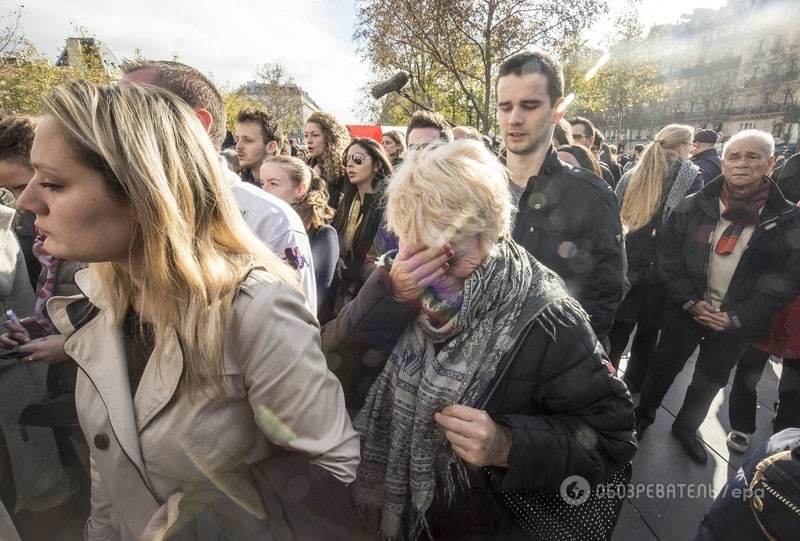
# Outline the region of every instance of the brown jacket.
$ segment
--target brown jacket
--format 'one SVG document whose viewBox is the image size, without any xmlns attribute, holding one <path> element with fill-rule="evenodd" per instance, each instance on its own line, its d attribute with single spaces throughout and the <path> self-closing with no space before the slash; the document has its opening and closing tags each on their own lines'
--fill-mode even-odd
<svg viewBox="0 0 800 541">
<path fill-rule="evenodd" d="M 91 449 L 92 477 L 92 510 L 86 529 L 86 539 L 137 539 L 154 513 L 171 495 L 182 490 L 190 482 L 233 470 L 237 465 L 255 463 L 275 453 L 278 447 L 256 420 L 263 405 L 294 432 L 295 438 L 284 447 L 306 455 L 346 484 L 353 481 L 359 460 L 359 442 L 346 412 L 340 383 L 328 370 L 321 352 L 318 325 L 300 293 L 255 272 L 241 284 L 228 334 L 224 363 L 226 398 L 221 401 L 201 393 L 190 397 L 183 384 L 183 359 L 176 334 L 168 336 L 164 358 L 148 363 L 135 397 L 131 397 L 122 333 L 90 286 L 91 268 L 75 274 L 81 296 L 51 298 L 47 308 L 57 328 L 66 336 L 65 350 L 80 367 L 76 389 L 76 404 L 81 426 Z M 258 502 L 251 486 L 229 487 L 239 497 Z"/>
</svg>

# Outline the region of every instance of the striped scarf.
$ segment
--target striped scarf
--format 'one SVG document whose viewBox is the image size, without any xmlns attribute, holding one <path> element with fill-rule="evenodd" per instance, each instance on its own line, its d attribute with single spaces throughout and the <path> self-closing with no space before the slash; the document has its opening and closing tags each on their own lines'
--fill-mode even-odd
<svg viewBox="0 0 800 541">
<path fill-rule="evenodd" d="M 443 484 L 445 493 L 452 494 L 458 479 L 465 480 L 464 463 L 457 459 L 433 417 L 434 413 L 452 404 L 474 405 L 493 379 L 500 360 L 515 342 L 514 327 L 532 287 L 536 286 L 530 260 L 525 252 L 512 241 L 500 241 L 494 251 L 467 279 L 458 302 L 443 302 L 441 307 L 423 298 L 426 309 L 398 340 L 382 372 L 370 390 L 364 406 L 356 418 L 353 426 L 362 436 L 362 458 L 355 485 L 355 499 L 362 508 L 382 509 L 381 533 L 387 540 L 405 536 L 414 539 L 426 528 L 425 513 L 432 503 L 437 482 Z M 431 323 L 430 311 L 446 312 L 454 308 L 456 315 L 440 328 Z"/>
<path fill-rule="evenodd" d="M 759 222 L 759 213 L 768 198 L 770 184 L 767 180 L 760 189 L 745 199 L 737 199 L 728 193 L 727 185 L 723 183 L 721 198 L 724 208 L 721 217 L 731 222 L 723 232 L 715 248 L 715 253 L 723 256 L 732 254 L 739 237 L 746 226 L 757 226 Z"/>
</svg>

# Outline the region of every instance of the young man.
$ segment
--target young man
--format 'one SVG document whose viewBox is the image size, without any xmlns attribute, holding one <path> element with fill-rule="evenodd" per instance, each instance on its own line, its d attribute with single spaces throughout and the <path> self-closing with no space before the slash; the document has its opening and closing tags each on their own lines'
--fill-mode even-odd
<svg viewBox="0 0 800 541">
<path fill-rule="evenodd" d="M 707 453 L 697 433 L 717 392 L 727 384 L 731 370 L 749 343 L 765 335 L 775 313 L 800 293 L 800 210 L 785 199 L 775 184 L 767 177 L 774 163 L 774 141 L 770 134 L 756 130 L 747 130 L 734 135 L 723 149 L 722 174 L 696 194 L 683 200 L 659 233 L 658 258 L 659 269 L 667 287 L 668 305 L 658 347 L 648 369 L 637 409 L 637 430 L 640 436 L 654 420 L 658 408 L 674 380 L 698 345 L 700 349 L 692 380 L 671 430 L 693 461 L 703 464 L 707 461 Z"/>
<path fill-rule="evenodd" d="M 314 272 L 309 240 L 301 219 L 291 207 L 279 199 L 250 184 L 241 181 L 238 175 L 229 170 L 221 156 L 220 165 L 223 176 L 227 179 L 245 221 L 258 238 L 298 271 L 309 309 L 316 314 L 317 300 Z M 169 90 L 184 100 L 194 111 L 218 151 L 220 150 L 226 134 L 225 110 L 221 96 L 211 81 L 196 69 L 180 63 L 171 61 L 148 61 L 125 66 L 125 73 L 120 82 L 149 84 Z"/>
<path fill-rule="evenodd" d="M 512 175 L 511 189 L 519 208 L 513 233 L 514 239 L 544 264 L 559 274 L 565 281 L 570 292 L 583 306 L 591 318 L 592 328 L 602 341 L 607 335 L 624 294 L 625 253 L 617 200 L 608 185 L 590 172 L 561 162 L 552 144 L 553 126 L 563 118 L 563 78 L 561 67 L 550 57 L 542 52 L 516 54 L 501 65 L 496 87 L 498 96 L 497 115 L 507 152 L 506 161 Z"/>
<path fill-rule="evenodd" d="M 579 144 L 584 146 L 592 152 L 597 158 L 603 174 L 603 179 L 613 188 L 616 184 L 616 180 L 608 164 L 601 160 L 600 156 L 601 146 L 603 141 L 601 136 L 591 121 L 582 117 L 574 117 L 568 121 L 572 127 L 572 136 L 575 144 Z"/>
<path fill-rule="evenodd" d="M 242 180 L 261 187 L 259 172 L 261 165 L 266 158 L 277 155 L 280 151 L 280 143 L 282 137 L 278 130 L 277 124 L 271 115 L 262 111 L 246 109 L 237 114 L 237 122 L 235 138 L 236 142 L 235 149 L 239 158 Z"/>
<path fill-rule="evenodd" d="M 406 141 L 408 149 L 413 149 L 422 146 L 438 142 L 452 142 L 454 139 L 453 130 L 442 115 L 440 113 L 425 111 L 416 111 L 412 116 L 410 121 L 406 130 Z"/>
</svg>

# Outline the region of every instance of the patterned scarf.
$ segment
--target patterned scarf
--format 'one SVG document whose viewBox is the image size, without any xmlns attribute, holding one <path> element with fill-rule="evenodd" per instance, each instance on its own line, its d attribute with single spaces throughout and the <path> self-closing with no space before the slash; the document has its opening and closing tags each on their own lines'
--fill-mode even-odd
<svg viewBox="0 0 800 541">
<path fill-rule="evenodd" d="M 699 167 L 686 159 L 680 162 L 679 170 L 667 196 L 662 215 L 662 223 L 666 223 L 669 216 L 679 203 L 684 199 L 700 171 Z"/>
<path fill-rule="evenodd" d="M 727 186 L 723 183 L 721 198 L 724 208 L 721 217 L 731 222 L 722 234 L 715 248 L 715 252 L 719 255 L 731 255 L 744 227 L 759 225 L 759 213 L 768 198 L 770 184 L 767 180 L 760 189 L 745 199 L 737 199 L 728 193 Z"/>
<path fill-rule="evenodd" d="M 54 294 L 56 281 L 61 263 L 61 261 L 47 253 L 43 246 L 46 236 L 37 232 L 34 241 L 32 249 L 33 253 L 37 258 L 42 267 L 46 272 L 44 281 L 38 291 L 34 309 L 34 313 L 38 319 L 40 324 L 45 326 L 47 332 L 52 333 L 54 329 L 46 316 L 45 311 L 46 303 Z"/>
<path fill-rule="evenodd" d="M 501 358 L 513 346 L 516 336 L 512 332 L 534 283 L 532 267 L 527 254 L 512 241 L 501 241 L 493 252 L 466 280 L 461 297 L 454 302 L 445 301 L 438 306 L 428 300 L 422 302 L 427 308 L 398 340 L 382 372 L 371 388 L 364 406 L 353 424 L 362 437 L 362 458 L 355 485 L 355 499 L 363 507 L 382 510 L 381 532 L 386 539 L 395 539 L 406 533 L 413 540 L 426 528 L 425 513 L 432 503 L 437 483 L 442 483 L 446 494 L 452 495 L 456 484 L 454 474 L 466 483 L 466 470 L 445 439 L 443 432 L 433 420 L 433 414 L 452 404 L 474 405 L 492 381 Z M 428 312 L 452 309 L 461 299 L 455 317 L 440 327 L 433 326 Z"/>
</svg>

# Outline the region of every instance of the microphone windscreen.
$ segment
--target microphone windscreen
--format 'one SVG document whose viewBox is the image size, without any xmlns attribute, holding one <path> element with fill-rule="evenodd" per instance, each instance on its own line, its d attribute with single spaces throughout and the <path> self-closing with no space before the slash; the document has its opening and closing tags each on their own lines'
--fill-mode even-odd
<svg viewBox="0 0 800 541">
<path fill-rule="evenodd" d="M 371 93 L 374 98 L 378 99 L 389 93 L 401 90 L 409 81 L 409 73 L 401 70 L 390 78 L 374 85 L 371 90 Z"/>
</svg>

